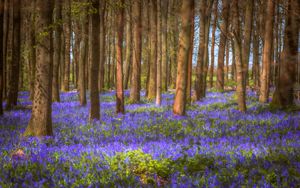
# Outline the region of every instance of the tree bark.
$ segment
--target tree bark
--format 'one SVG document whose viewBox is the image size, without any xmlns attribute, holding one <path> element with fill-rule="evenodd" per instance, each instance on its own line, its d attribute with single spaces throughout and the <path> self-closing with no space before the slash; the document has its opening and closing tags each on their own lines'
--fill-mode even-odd
<svg viewBox="0 0 300 188">
<path fill-rule="evenodd" d="M 105 20 L 106 4 L 106 0 L 101 0 L 100 2 L 101 6 L 100 15 L 100 52 L 100 65 L 99 70 L 100 68 L 99 75 L 99 91 L 103 91 L 105 86 L 104 84 L 105 68 L 105 59 L 106 41 L 106 25 Z"/>
<path fill-rule="evenodd" d="M 194 0 L 186 0 L 182 2 L 181 12 L 180 16 L 182 21 L 181 27 L 182 27 L 180 34 L 179 41 L 178 64 L 176 84 L 176 90 L 173 108 L 173 113 L 179 115 L 185 115 L 186 101 L 186 92 L 187 80 L 187 76 L 189 57 L 189 52 L 191 47 L 191 38 L 192 16 L 194 9 Z"/>
<path fill-rule="evenodd" d="M 140 102 L 141 79 L 141 67 L 142 37 L 142 0 L 137 0 L 139 1 L 133 1 L 132 7 L 133 27 L 133 61 L 132 74 L 131 81 L 130 98 L 131 102 L 136 103 Z"/>
<path fill-rule="evenodd" d="M 218 17 L 218 4 L 219 0 L 217 0 L 215 1 L 214 12 L 214 19 L 212 28 L 212 32 L 211 47 L 211 57 L 210 72 L 209 83 L 209 87 L 212 88 L 213 86 L 214 67 L 215 65 L 214 60 L 215 62 L 215 40 L 216 32 Z"/>
<path fill-rule="evenodd" d="M 71 24 L 71 0 L 67 0 L 65 3 L 66 7 L 66 12 L 64 16 L 64 26 L 63 24 L 65 43 L 65 57 L 64 68 L 63 79 L 62 90 L 66 92 L 70 90 L 69 86 L 70 78 L 70 73 L 71 57 L 70 59 L 71 53 L 71 35 L 72 31 Z"/>
<path fill-rule="evenodd" d="M 124 104 L 124 97 L 123 78 L 123 66 L 122 59 L 123 54 L 122 49 L 123 38 L 124 24 L 124 1 L 126 0 L 119 0 L 120 6 L 122 7 L 116 7 L 118 8 L 117 13 L 117 35 L 116 54 L 116 61 L 117 65 L 116 76 L 116 113 L 125 113 Z"/>
<path fill-rule="evenodd" d="M 3 66 L 4 62 L 3 53 L 3 24 L 0 24 L 0 116 L 3 115 L 3 108 L 2 104 L 3 100 L 3 76 L 4 78 L 3 71 Z M 0 23 L 4 23 L 4 0 L 0 0 Z"/>
<path fill-rule="evenodd" d="M 275 4 L 273 0 L 268 0 L 267 9 L 267 13 L 265 26 L 264 35 L 264 40 L 263 57 L 263 61 L 261 77 L 261 83 L 259 100 L 262 104 L 268 102 L 269 98 L 270 75 L 270 67 L 272 59 L 272 55 L 273 35 L 274 15 L 274 12 Z"/>
<path fill-rule="evenodd" d="M 168 51 L 168 14 L 169 0 L 166 0 L 162 1 L 162 40 L 162 91 L 166 92 L 168 89 L 168 81 L 167 77 L 168 71 L 168 58 L 169 60 Z"/>
<path fill-rule="evenodd" d="M 62 37 L 62 25 L 60 24 L 62 20 L 62 0 L 56 0 L 55 3 L 55 25 L 56 25 L 55 29 L 54 46 L 54 53 L 53 72 L 52 92 L 52 101 L 55 102 L 60 102 L 59 89 L 59 68 L 61 61 L 61 57 Z"/>
<path fill-rule="evenodd" d="M 162 81 L 162 75 L 161 77 L 162 71 L 162 29 L 162 24 L 161 13 L 162 15 L 161 8 L 161 1 L 159 0 L 157 0 L 157 62 L 156 67 L 157 65 L 156 86 L 156 105 L 161 105 L 161 93 L 162 87 L 161 89 Z"/>
<path fill-rule="evenodd" d="M 223 92 L 224 90 L 224 64 L 225 50 L 227 39 L 228 26 L 229 10 L 229 1 L 227 0 L 223 0 L 222 2 L 223 6 L 222 9 L 222 18 L 223 20 L 221 24 L 220 31 L 221 29 L 220 37 L 220 41 L 218 55 L 217 78 L 217 82 L 216 84 L 217 90 Z"/>
<path fill-rule="evenodd" d="M 99 98 L 98 81 L 99 68 L 100 54 L 99 55 L 100 49 L 100 17 L 99 13 L 100 9 L 100 5 L 99 0 L 92 0 L 92 5 L 95 10 L 97 10 L 96 13 L 95 13 L 90 16 L 91 20 L 90 19 L 91 25 L 91 31 L 89 32 L 90 36 L 91 44 L 91 61 L 89 77 L 90 93 L 91 106 L 90 111 L 90 120 L 99 120 L 100 118 L 100 102 Z"/>
<path fill-rule="evenodd" d="M 37 59 L 35 83 L 34 95 L 31 118 L 28 126 L 24 133 L 24 136 L 49 136 L 53 135 L 52 126 L 51 114 L 52 110 L 51 106 L 52 94 L 52 70 L 53 56 L 52 31 L 46 28 L 52 24 L 52 14 L 53 6 L 51 0 L 37 0 L 36 3 L 37 18 L 36 26 L 36 30 L 38 37 L 36 48 L 37 52 Z"/>
<path fill-rule="evenodd" d="M 9 82 L 9 87 L 7 104 L 6 109 L 9 110 L 15 105 L 17 105 L 18 92 L 19 82 L 20 67 L 21 51 L 21 1 L 19 0 L 13 0 L 13 36 L 12 59 L 11 70 Z"/>
<path fill-rule="evenodd" d="M 124 75 L 124 88 L 127 89 L 128 89 L 129 78 L 130 76 L 130 72 L 132 64 L 132 17 L 131 13 L 132 11 L 130 6 L 126 9 L 128 10 L 126 16 L 127 20 L 126 27 L 126 47 L 125 58 Z M 131 3 L 131 0 L 126 0 L 130 2 L 127 3 Z"/>
</svg>

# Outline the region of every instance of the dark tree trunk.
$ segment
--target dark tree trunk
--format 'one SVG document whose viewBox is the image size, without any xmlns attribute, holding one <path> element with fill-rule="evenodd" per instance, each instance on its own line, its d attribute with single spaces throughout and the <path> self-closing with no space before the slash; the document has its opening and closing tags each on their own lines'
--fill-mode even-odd
<svg viewBox="0 0 300 188">
<path fill-rule="evenodd" d="M 103 91 L 104 89 L 104 85 L 105 67 L 105 59 L 106 41 L 106 25 L 105 20 L 106 4 L 106 0 L 101 0 L 100 19 L 100 56 L 100 65 L 99 70 L 100 68 L 99 75 L 99 91 Z"/>
<path fill-rule="evenodd" d="M 3 66 L 4 62 L 3 53 L 3 31 L 4 15 L 4 0 L 0 0 L 0 23 L 3 23 L 1 24 L 0 25 L 0 115 L 4 114 L 3 113 L 3 108 L 2 104 L 3 98 Z"/>
<path fill-rule="evenodd" d="M 71 0 L 67 0 L 65 3 L 66 7 L 66 11 L 64 17 L 64 23 L 63 30 L 64 28 L 65 50 L 65 57 L 64 68 L 63 77 L 62 90 L 64 91 L 68 91 L 70 90 L 69 85 L 70 80 L 70 76 L 71 54 L 71 30 L 72 32 L 71 23 Z"/>
</svg>

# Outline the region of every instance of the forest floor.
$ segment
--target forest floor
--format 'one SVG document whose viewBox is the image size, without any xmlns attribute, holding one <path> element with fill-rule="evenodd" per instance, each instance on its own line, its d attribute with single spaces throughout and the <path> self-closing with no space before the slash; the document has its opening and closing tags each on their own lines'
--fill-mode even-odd
<svg viewBox="0 0 300 188">
<path fill-rule="evenodd" d="M 151 187 L 155 186 L 184 187 L 300 187 L 300 112 L 269 111 L 268 105 L 259 105 L 255 92 L 248 92 L 247 97 L 248 112 L 243 114 L 238 111 L 233 92 L 223 93 L 210 92 L 203 101 L 197 102 L 188 107 L 186 117 L 173 116 L 172 111 L 174 93 L 163 94 L 163 105 L 159 107 L 142 97 L 142 104 L 126 104 L 126 115 L 115 115 L 115 92 L 108 92 L 101 95 L 101 121 L 88 123 L 89 106 L 79 107 L 78 96 L 77 92 L 61 93 L 61 103 L 53 103 L 53 122 L 54 136 L 41 140 L 34 138 L 24 138 L 20 136 L 25 130 L 31 115 L 30 104 L 27 92 L 21 92 L 19 99 L 19 108 L 6 113 L 0 120 L 0 187 L 140 187 Z M 128 98 L 128 91 L 124 94 Z"/>
</svg>

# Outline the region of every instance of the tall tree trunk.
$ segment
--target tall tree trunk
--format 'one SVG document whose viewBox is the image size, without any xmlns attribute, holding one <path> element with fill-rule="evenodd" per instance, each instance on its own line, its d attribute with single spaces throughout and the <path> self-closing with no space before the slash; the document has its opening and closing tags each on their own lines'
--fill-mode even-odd
<svg viewBox="0 0 300 188">
<path fill-rule="evenodd" d="M 242 59 L 242 52 L 240 32 L 239 19 L 239 0 L 234 0 L 232 9 L 233 13 L 233 33 L 234 37 L 235 55 L 236 70 L 237 76 L 237 87 L 236 91 L 238 106 L 239 111 L 244 112 L 246 111 L 246 99 L 245 86 L 243 82 L 245 78 L 244 77 Z"/>
<path fill-rule="evenodd" d="M 217 0 L 215 1 L 214 10 L 214 19 L 212 28 L 212 32 L 211 47 L 211 57 L 210 72 L 209 83 L 209 87 L 212 88 L 213 86 L 214 67 L 215 65 L 214 60 L 215 62 L 215 39 L 217 26 L 218 18 L 218 4 L 219 0 Z"/>
<path fill-rule="evenodd" d="M 193 62 L 194 41 L 195 27 L 195 11 L 193 8 L 193 11 L 191 15 L 192 16 L 191 25 L 191 48 L 189 50 L 189 59 L 188 66 L 187 79 L 186 100 L 187 104 L 189 104 L 190 105 L 192 101 L 191 99 L 192 97 L 192 78 L 193 70 L 192 72 Z"/>
<path fill-rule="evenodd" d="M 298 51 L 299 43 L 298 45 L 299 37 L 299 30 L 300 20 L 299 16 L 300 12 L 299 8 L 300 6 L 300 2 L 297 0 L 288 0 L 287 21 L 286 19 L 285 37 L 283 55 L 281 58 L 282 62 L 279 64 L 281 65 L 280 74 L 278 82 L 278 86 L 273 96 L 272 105 L 279 108 L 285 108 L 294 105 L 293 94 L 294 85 L 296 82 L 296 77 L 297 69 L 296 69 L 298 61 Z"/>
<path fill-rule="evenodd" d="M 62 25 L 57 23 L 60 23 L 62 20 L 62 0 L 56 0 L 55 3 L 55 23 L 57 24 L 55 28 L 55 34 L 56 34 L 54 38 L 54 53 L 53 72 L 52 92 L 52 101 L 55 102 L 60 102 L 59 89 L 59 68 L 61 61 L 61 57 L 62 37 Z"/>
<path fill-rule="evenodd" d="M 105 66 L 105 62 L 106 38 L 106 25 L 105 20 L 106 4 L 106 0 L 101 0 L 100 2 L 101 6 L 100 15 L 100 52 L 100 65 L 99 70 L 100 68 L 99 75 L 99 90 L 102 91 L 104 90 L 104 82 Z"/>
<path fill-rule="evenodd" d="M 242 52 L 243 55 L 242 58 L 243 69 L 244 79 L 245 77 L 243 85 L 247 86 L 245 85 L 249 84 L 249 78 L 248 74 L 249 68 L 249 58 L 250 54 L 251 38 L 253 21 L 253 12 L 254 0 L 247 0 L 246 3 L 245 21 L 244 28 L 245 28 L 244 31 L 243 37 L 244 36 Z"/>
<path fill-rule="evenodd" d="M 165 0 L 163 1 L 162 2 L 162 41 L 162 91 L 165 91 L 165 93 L 168 89 L 168 81 L 167 77 L 168 71 L 168 58 L 169 60 L 168 51 L 168 12 L 169 0 Z"/>
<path fill-rule="evenodd" d="M 88 9 L 87 9 L 81 19 L 81 37 L 79 55 L 79 71 L 78 76 L 79 76 L 78 80 L 79 98 L 80 104 L 81 106 L 85 106 L 87 104 L 86 95 L 86 81 L 85 83 L 86 76 L 85 72 L 86 68 L 86 65 L 88 61 L 88 43 L 89 37 L 88 39 L 89 34 L 89 30 L 88 13 Z"/>
<path fill-rule="evenodd" d="M 71 29 L 71 0 L 68 0 L 65 2 L 66 10 L 64 17 L 64 24 L 63 29 L 64 29 L 65 47 L 65 57 L 64 68 L 63 81 L 62 90 L 65 91 L 65 92 L 70 90 L 69 85 L 70 80 L 70 76 L 71 54 Z"/>
<path fill-rule="evenodd" d="M 179 40 L 178 64 L 176 84 L 176 90 L 173 108 L 173 113 L 179 115 L 185 115 L 186 101 L 186 97 L 187 75 L 189 58 L 189 54 L 190 48 L 192 48 L 191 44 L 192 16 L 194 9 L 194 0 L 184 0 L 182 3 L 181 12 L 180 16 L 182 21 L 181 27 L 182 27 L 180 34 Z"/>
<path fill-rule="evenodd" d="M 116 54 L 116 61 L 117 65 L 116 76 L 116 113 L 123 113 L 125 112 L 124 107 L 124 97 L 123 78 L 123 66 L 122 59 L 123 54 L 122 49 L 123 38 L 124 24 L 124 4 L 125 0 L 119 0 L 120 6 L 122 7 L 118 7 L 117 14 L 117 35 Z"/>
<path fill-rule="evenodd" d="M 141 68 L 142 38 L 142 0 L 137 0 L 139 1 L 133 1 L 132 7 L 133 27 L 133 61 L 132 74 L 131 81 L 130 98 L 131 102 L 136 103 L 140 102 L 141 79 Z"/>
<path fill-rule="evenodd" d="M 13 107 L 11 106 L 17 105 L 18 92 L 19 82 L 20 65 L 21 53 L 21 1 L 19 0 L 13 0 L 13 39 L 12 56 L 12 60 L 10 77 L 9 82 L 9 88 L 7 104 L 6 109 L 9 110 Z"/>
<path fill-rule="evenodd" d="M 227 40 L 228 24 L 229 13 L 229 9 L 230 3 L 229 5 L 229 0 L 223 0 L 222 3 L 222 21 L 220 29 L 221 30 L 220 37 L 220 41 L 218 54 L 218 58 L 217 77 L 217 83 L 216 85 L 218 90 L 222 92 L 223 90 L 224 92 L 224 61 L 226 44 Z"/>
<path fill-rule="evenodd" d="M 162 75 L 161 77 L 162 71 L 162 33 L 162 22 L 161 17 L 162 12 L 161 7 L 161 1 L 159 0 L 157 0 L 157 38 L 157 67 L 156 84 L 156 105 L 161 105 L 161 93 L 162 87 L 161 89 L 162 81 Z"/>
<path fill-rule="evenodd" d="M 260 45 L 258 29 L 259 30 L 258 24 L 259 24 L 256 20 L 256 22 L 253 34 L 253 64 L 252 73 L 253 77 L 254 85 L 255 90 L 258 90 L 260 85 L 259 80 L 260 82 L 260 73 L 259 56 L 259 51 Z"/>
<path fill-rule="evenodd" d="M 96 13 L 95 13 L 90 16 L 91 20 L 90 19 L 91 25 L 90 37 L 91 41 L 91 61 L 89 77 L 90 93 L 91 106 L 90 111 L 90 120 L 99 120 L 100 118 L 100 102 L 99 98 L 98 81 L 99 68 L 100 54 L 99 55 L 100 49 L 100 17 L 99 13 L 100 9 L 100 5 L 99 0 L 92 0 L 92 5 L 95 10 L 97 10 Z"/>
<path fill-rule="evenodd" d="M 131 13 L 132 11 L 130 6 L 126 9 L 128 10 L 126 15 L 127 19 L 126 28 L 126 41 L 125 58 L 124 75 L 124 88 L 127 89 L 128 89 L 129 78 L 130 76 L 130 72 L 132 64 L 132 17 Z M 131 3 L 131 0 L 126 0 L 130 2 L 127 3 Z"/>
<path fill-rule="evenodd" d="M 150 55 L 150 67 L 149 86 L 147 99 L 154 99 L 156 95 L 157 82 L 156 77 L 157 79 L 157 0 L 151 0 L 150 7 L 150 26 L 151 24 L 150 33 Z"/>
<path fill-rule="evenodd" d="M 267 9 L 267 13 L 264 34 L 264 40 L 263 57 L 263 61 L 261 77 L 261 83 L 259 100 L 262 104 L 268 102 L 269 96 L 270 76 L 270 67 L 272 59 L 272 55 L 273 35 L 274 15 L 274 12 L 275 2 L 272 0 L 268 0 Z"/>
<path fill-rule="evenodd" d="M 52 110 L 51 106 L 52 94 L 52 70 L 53 56 L 52 31 L 49 31 L 48 27 L 52 24 L 52 16 L 53 4 L 51 0 L 37 0 L 36 5 L 37 17 L 36 30 L 39 36 L 38 41 L 36 46 L 37 52 L 37 60 L 35 84 L 34 95 L 31 118 L 27 128 L 24 133 L 24 136 L 46 136 L 53 135 L 51 114 Z M 47 33 L 46 37 L 43 33 Z"/>
<path fill-rule="evenodd" d="M 0 25 L 0 115 L 4 114 L 3 113 L 3 108 L 2 104 L 3 98 L 3 66 L 4 62 L 3 51 L 3 34 L 4 16 L 4 0 L 0 0 L 0 23 L 3 23 L 1 24 Z"/>
</svg>

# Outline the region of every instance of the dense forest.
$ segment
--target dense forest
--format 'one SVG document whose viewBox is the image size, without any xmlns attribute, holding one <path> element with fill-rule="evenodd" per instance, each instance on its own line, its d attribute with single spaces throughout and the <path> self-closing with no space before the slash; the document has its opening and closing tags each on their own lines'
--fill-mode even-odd
<svg viewBox="0 0 300 188">
<path fill-rule="evenodd" d="M 300 81 L 300 39 L 300 0 L 0 0 L 0 168 L 0 187 L 158 187 L 296 187 L 300 186 Z"/>
</svg>

